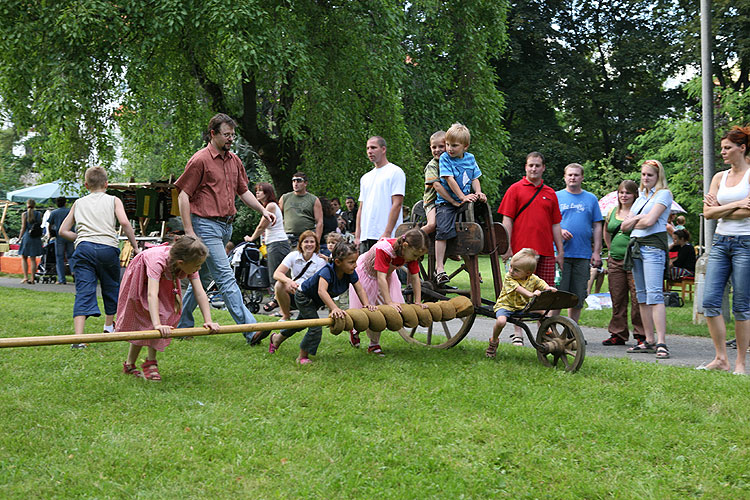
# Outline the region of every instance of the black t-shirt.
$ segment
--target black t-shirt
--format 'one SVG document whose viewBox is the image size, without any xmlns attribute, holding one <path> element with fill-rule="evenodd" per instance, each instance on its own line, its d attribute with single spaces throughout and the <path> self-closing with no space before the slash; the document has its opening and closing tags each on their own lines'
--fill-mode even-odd
<svg viewBox="0 0 750 500">
<path fill-rule="evenodd" d="M 673 245 L 670 251 L 673 252 L 677 251 L 678 255 L 675 261 L 670 265 L 673 267 L 682 268 L 694 273 L 695 269 L 696 259 L 694 247 L 689 242 L 681 246 Z"/>
</svg>

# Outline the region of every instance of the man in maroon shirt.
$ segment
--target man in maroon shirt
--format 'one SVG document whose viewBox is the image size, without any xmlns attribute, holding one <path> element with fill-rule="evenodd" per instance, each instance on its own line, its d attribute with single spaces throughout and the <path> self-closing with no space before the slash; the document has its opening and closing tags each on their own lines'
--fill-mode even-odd
<svg viewBox="0 0 750 500">
<path fill-rule="evenodd" d="M 244 304 L 243 297 L 226 254 L 225 247 L 232 234 L 232 223 L 236 214 L 235 196 L 239 196 L 247 206 L 259 212 L 273 225 L 275 217 L 262 206 L 248 188 L 248 180 L 243 164 L 237 155 L 230 151 L 235 136 L 235 122 L 227 114 L 219 113 L 209 121 L 209 141 L 206 147 L 196 152 L 188 162 L 184 172 L 175 183 L 179 190 L 178 203 L 186 234 L 200 238 L 209 249 L 209 255 L 201 269 L 201 275 L 211 274 L 218 287 L 228 310 L 237 324 L 256 323 L 255 319 Z M 184 297 L 182 314 L 177 327 L 185 328 L 194 326 L 193 311 L 197 304 L 192 287 L 189 287 Z M 246 336 L 248 343 L 253 336 L 249 332 Z"/>
</svg>

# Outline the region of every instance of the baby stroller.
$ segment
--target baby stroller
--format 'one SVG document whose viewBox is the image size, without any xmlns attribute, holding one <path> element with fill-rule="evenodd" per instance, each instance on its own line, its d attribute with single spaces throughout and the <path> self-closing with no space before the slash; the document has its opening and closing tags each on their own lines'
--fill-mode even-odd
<svg viewBox="0 0 750 500">
<path fill-rule="evenodd" d="M 245 305 L 253 314 L 258 313 L 263 297 L 263 291 L 269 289 L 270 283 L 266 261 L 256 244 L 252 242 L 243 242 L 235 247 L 228 256 L 231 265 L 234 269 L 236 280 L 242 292 Z M 224 304 L 222 297 L 213 279 L 205 289 L 212 307 L 222 308 Z"/>
<path fill-rule="evenodd" d="M 57 281 L 56 260 L 55 243 L 53 239 L 47 243 L 43 248 L 43 253 L 41 257 L 40 262 L 37 267 L 35 275 L 35 281 L 43 283 L 53 283 Z"/>
</svg>

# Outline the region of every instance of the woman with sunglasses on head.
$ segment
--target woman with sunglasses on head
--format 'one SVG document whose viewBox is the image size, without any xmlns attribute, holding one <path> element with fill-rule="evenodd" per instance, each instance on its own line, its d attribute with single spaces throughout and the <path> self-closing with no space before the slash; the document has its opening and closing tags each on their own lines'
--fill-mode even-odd
<svg viewBox="0 0 750 500">
<path fill-rule="evenodd" d="M 656 353 L 656 359 L 670 359 L 670 353 L 666 343 L 666 314 L 663 289 L 664 272 L 668 255 L 668 247 L 666 225 L 673 199 L 668 187 L 664 168 L 658 160 L 646 160 L 641 167 L 641 181 L 638 199 L 634 202 L 629 215 L 623 220 L 621 231 L 632 231 L 625 258 L 625 270 L 632 269 L 646 341 L 628 349 L 628 353 Z"/>
<path fill-rule="evenodd" d="M 704 313 L 715 349 L 715 358 L 709 363 L 700 365 L 698 369 L 727 371 L 731 369 L 726 350 L 726 326 L 722 311 L 722 300 L 725 287 L 731 276 L 733 291 L 732 309 L 735 319 L 735 331 L 737 342 L 737 356 L 734 374 L 746 374 L 745 360 L 750 338 L 750 163 L 747 156 L 750 137 L 750 126 L 742 127 L 735 126 L 721 139 L 721 155 L 725 164 L 729 164 L 730 168 L 713 176 L 709 193 L 704 196 L 704 215 L 706 219 L 718 219 L 708 260 L 703 298 Z"/>
</svg>

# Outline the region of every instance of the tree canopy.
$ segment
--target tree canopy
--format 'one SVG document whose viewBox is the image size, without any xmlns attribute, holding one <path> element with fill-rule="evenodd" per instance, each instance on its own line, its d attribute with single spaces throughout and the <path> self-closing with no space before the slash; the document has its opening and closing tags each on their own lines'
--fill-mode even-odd
<svg viewBox="0 0 750 500">
<path fill-rule="evenodd" d="M 92 160 L 111 165 L 121 142 L 126 174 L 148 179 L 181 172 L 189 156 L 202 144 L 201 133 L 214 112 L 226 112 L 238 120 L 239 147 L 250 167 L 260 161 L 279 190 L 288 191 L 292 174 L 302 167 L 311 177 L 311 190 L 329 194 L 356 194 L 359 176 L 370 168 L 363 149 L 368 135 L 381 135 L 388 140 L 388 158 L 405 168 L 412 199 L 422 190 L 421 174 L 431 133 L 461 119 L 472 131 L 476 156 L 489 158 L 483 166 L 490 193 L 505 164 L 502 150 L 507 138 L 501 122 L 503 104 L 489 61 L 501 52 L 505 43 L 505 2 L 486 0 L 464 3 L 429 0 L 414 2 L 376 1 L 346 2 L 305 0 L 297 2 L 260 0 L 239 2 L 155 0 L 67 0 L 37 3 L 9 0 L 0 9 L 0 95 L 13 120 L 20 128 L 37 130 L 42 138 L 33 151 L 42 168 L 57 176 L 76 177 Z M 461 9 L 462 22 L 451 12 Z"/>
</svg>

